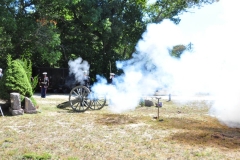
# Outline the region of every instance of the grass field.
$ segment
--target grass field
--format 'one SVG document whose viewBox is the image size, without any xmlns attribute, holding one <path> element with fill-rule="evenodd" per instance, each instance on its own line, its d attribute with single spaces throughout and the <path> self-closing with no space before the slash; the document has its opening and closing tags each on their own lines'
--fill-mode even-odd
<svg viewBox="0 0 240 160">
<path fill-rule="evenodd" d="M 111 113 L 106 106 L 101 110 L 90 110 L 83 113 L 76 113 L 68 106 L 66 98 L 54 98 L 48 97 L 44 99 L 36 97 L 37 102 L 39 106 L 39 113 L 35 114 L 25 114 L 21 116 L 11 116 L 6 114 L 4 117 L 0 116 L 0 156 L 2 160 L 35 159 L 72 160 L 102 160 L 171 160 L 201 159 L 222 160 L 231 160 L 240 159 L 240 129 L 234 128 L 230 128 L 218 122 L 215 118 L 208 115 L 208 109 L 209 107 L 205 101 L 193 101 L 183 105 L 173 100 L 169 102 L 163 101 L 163 108 L 160 108 L 160 121 L 154 118 L 157 116 L 158 111 L 156 107 L 144 107 L 138 106 L 135 110 L 119 114 Z"/>
</svg>

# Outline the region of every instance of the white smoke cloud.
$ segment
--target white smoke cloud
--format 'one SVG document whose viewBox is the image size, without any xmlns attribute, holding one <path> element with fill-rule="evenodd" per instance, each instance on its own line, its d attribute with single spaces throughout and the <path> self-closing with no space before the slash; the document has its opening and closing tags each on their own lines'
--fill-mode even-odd
<svg viewBox="0 0 240 160">
<path fill-rule="evenodd" d="M 196 33 L 192 36 L 192 42 L 194 45 L 194 54 L 184 54 L 181 59 L 181 68 L 189 68 L 185 70 L 192 74 L 183 76 L 188 80 L 184 81 L 181 90 L 184 90 L 184 88 L 191 89 L 193 93 L 202 92 L 209 93 L 215 97 L 213 105 L 210 110 L 210 114 L 218 118 L 222 122 L 232 127 L 240 127 L 240 99 L 239 101 L 240 93 L 240 76 L 237 74 L 240 68 L 240 64 L 238 61 L 239 56 L 238 43 L 237 39 L 240 35 L 239 29 L 240 25 L 236 20 L 238 16 L 237 11 L 238 13 L 237 6 L 239 6 L 239 2 L 235 0 L 226 1 L 222 0 L 218 5 L 223 9 L 220 15 L 221 22 L 215 25 L 209 26 L 206 30 Z M 176 78 L 173 79 L 177 80 Z"/>
<path fill-rule="evenodd" d="M 83 82 L 84 77 L 84 73 L 85 71 L 88 75 L 90 67 L 90 66 L 87 61 L 84 60 L 80 57 L 74 60 L 71 60 L 68 62 L 69 68 L 70 73 L 68 74 L 72 74 L 75 75 L 75 79 L 79 82 Z"/>
<path fill-rule="evenodd" d="M 141 40 L 138 43 L 136 47 L 136 52 L 130 60 L 126 61 L 117 61 L 117 67 L 123 70 L 125 74 L 117 76 L 114 80 L 116 85 L 110 86 L 105 83 L 100 83 L 96 84 L 92 87 L 93 93 L 101 94 L 104 92 L 110 100 L 110 109 L 114 112 L 122 112 L 135 109 L 136 105 L 137 107 L 142 96 L 153 95 L 157 88 L 162 88 L 171 86 L 173 76 L 172 73 L 176 68 L 178 64 L 177 60 L 169 56 L 169 52 L 168 49 L 178 44 L 186 43 L 178 27 L 171 22 L 167 20 L 160 24 L 152 24 L 148 25 L 147 30 L 143 35 Z M 171 31 L 169 33 L 165 31 Z"/>
<path fill-rule="evenodd" d="M 153 94 L 157 88 L 168 88 L 171 93 L 175 93 L 179 95 L 194 95 L 198 93 L 207 93 L 215 97 L 214 102 L 210 110 L 210 114 L 218 118 L 222 122 L 232 127 L 240 127 L 240 78 L 239 74 L 240 64 L 238 61 L 238 39 L 240 36 L 240 25 L 237 21 L 237 11 L 238 2 L 234 0 L 223 1 L 221 1 L 224 10 L 221 16 L 223 22 L 213 26 L 210 26 L 206 29 L 188 36 L 180 27 L 175 25 L 167 19 L 159 24 L 149 24 L 145 33 L 143 34 L 136 47 L 136 51 L 130 60 L 117 62 L 117 67 L 123 70 L 124 74 L 120 75 L 115 78 L 115 85 L 107 85 L 105 78 L 98 76 L 99 82 L 93 85 L 92 90 L 95 94 L 106 94 L 109 100 L 109 107 L 114 112 L 123 112 L 129 110 L 134 110 L 139 103 L 141 96 Z M 182 44 L 186 45 L 190 42 L 194 44 L 194 50 L 191 54 L 187 52 L 183 54 L 180 60 L 175 59 L 169 56 L 168 49 L 175 45 Z"/>
</svg>

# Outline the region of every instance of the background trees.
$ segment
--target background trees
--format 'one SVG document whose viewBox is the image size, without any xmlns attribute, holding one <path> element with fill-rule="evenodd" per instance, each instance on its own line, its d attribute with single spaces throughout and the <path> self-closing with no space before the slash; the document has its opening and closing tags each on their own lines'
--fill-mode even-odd
<svg viewBox="0 0 240 160">
<path fill-rule="evenodd" d="M 193 44 L 191 42 L 187 45 L 179 44 L 180 45 L 173 46 L 173 48 L 169 50 L 170 55 L 173 57 L 177 58 L 181 58 L 181 56 L 184 52 L 185 51 L 190 51 L 190 53 L 193 49 Z"/>
<path fill-rule="evenodd" d="M 34 67 L 68 67 L 68 60 L 80 57 L 89 62 L 91 66 L 91 75 L 101 74 L 107 76 L 110 71 L 110 63 L 112 71 L 116 71 L 115 64 L 115 60 L 122 60 L 130 58 L 135 49 L 135 45 L 140 38 L 148 23 L 158 23 L 167 18 L 176 23 L 180 22 L 178 15 L 186 11 L 191 7 L 201 7 L 201 5 L 213 3 L 215 0 L 178 0 L 174 1 L 170 0 L 156 0 L 154 4 L 149 4 L 147 0 L 54 0 L 50 1 L 46 0 L 8 0 L 0 2 L 0 66 L 6 69 L 6 54 L 10 54 L 13 59 L 21 58 L 25 59 L 29 59 Z M 179 46 L 174 49 L 180 49 Z"/>
<path fill-rule="evenodd" d="M 201 8 L 200 7 L 205 4 L 211 4 L 218 0 L 174 0 L 176 1 L 168 0 L 155 0 L 157 1 L 153 4 L 148 6 L 146 13 L 148 18 L 148 22 L 158 23 L 167 18 L 168 19 L 172 20 L 173 22 L 177 24 L 180 23 L 181 19 L 178 17 L 181 13 L 186 12 L 188 8 L 197 7 Z"/>
</svg>

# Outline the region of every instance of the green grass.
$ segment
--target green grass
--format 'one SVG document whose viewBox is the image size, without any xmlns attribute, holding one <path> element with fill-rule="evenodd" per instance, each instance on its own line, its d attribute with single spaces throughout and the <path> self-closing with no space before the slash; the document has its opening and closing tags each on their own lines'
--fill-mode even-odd
<svg viewBox="0 0 240 160">
<path fill-rule="evenodd" d="M 32 153 L 25 153 L 22 157 L 22 159 L 31 160 L 47 160 L 51 159 L 51 155 L 47 153 L 40 154 Z"/>
<path fill-rule="evenodd" d="M 0 117 L 0 151 L 1 159 L 5 160 L 28 159 L 54 159 L 71 160 L 84 159 L 88 160 L 111 159 L 122 159 L 127 160 L 138 159 L 150 159 L 154 160 L 163 159 L 176 159 L 180 160 L 191 159 L 240 159 L 240 129 L 230 128 L 219 123 L 215 118 L 211 117 L 207 114 L 209 106 L 204 101 L 198 102 L 191 102 L 183 105 L 175 101 L 168 102 L 164 102 L 163 108 L 160 108 L 159 117 L 164 120 L 159 122 L 156 118 L 159 109 L 155 107 L 142 107 L 138 106 L 135 110 L 119 114 L 115 114 L 110 112 L 107 107 L 95 111 L 89 110 L 83 113 L 73 112 L 70 106 L 66 103 L 68 99 L 49 98 L 43 99 L 36 97 L 40 112 L 36 114 L 25 114 L 21 116 L 13 116 L 7 115 L 4 117 Z"/>
</svg>

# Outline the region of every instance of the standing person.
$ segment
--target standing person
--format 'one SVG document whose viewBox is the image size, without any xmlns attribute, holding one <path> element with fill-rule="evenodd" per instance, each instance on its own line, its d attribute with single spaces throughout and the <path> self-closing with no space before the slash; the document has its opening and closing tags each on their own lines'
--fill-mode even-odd
<svg viewBox="0 0 240 160">
<path fill-rule="evenodd" d="M 84 83 L 83 85 L 89 88 L 90 86 L 90 78 L 87 73 L 87 71 L 83 71 L 84 75 L 83 79 Z"/>
<path fill-rule="evenodd" d="M 47 87 L 48 89 L 49 83 L 49 78 L 47 76 L 47 72 L 43 72 L 43 77 L 40 78 L 39 83 L 39 84 L 41 88 L 41 97 L 44 98 L 46 97 Z"/>
<path fill-rule="evenodd" d="M 113 80 L 115 76 L 115 74 L 114 73 L 110 73 L 110 76 L 108 80 L 108 84 L 114 84 Z"/>
<path fill-rule="evenodd" d="M 0 68 L 0 79 L 1 79 L 3 75 L 2 70 L 2 68 Z"/>
</svg>

